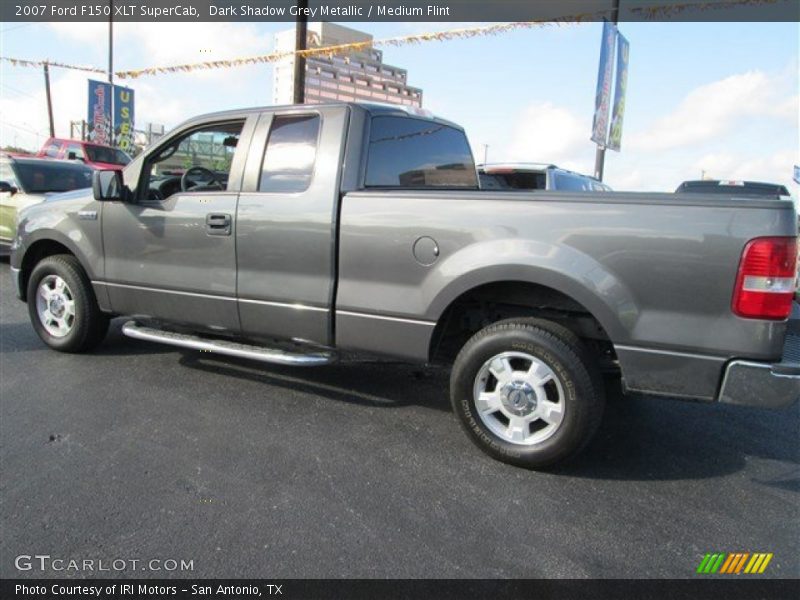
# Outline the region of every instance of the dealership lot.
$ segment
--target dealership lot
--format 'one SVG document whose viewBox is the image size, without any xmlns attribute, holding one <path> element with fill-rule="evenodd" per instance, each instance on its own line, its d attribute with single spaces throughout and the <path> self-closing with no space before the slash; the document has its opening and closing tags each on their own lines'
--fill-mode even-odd
<svg viewBox="0 0 800 600">
<path fill-rule="evenodd" d="M 599 435 L 582 456 L 553 474 L 529 472 L 493 461 L 471 445 L 449 410 L 446 371 L 390 362 L 363 362 L 306 370 L 283 368 L 129 340 L 121 336 L 117 320 L 106 342 L 92 355 L 68 355 L 46 350 L 30 327 L 25 306 L 13 297 L 7 262 L 0 263 L 0 531 L 0 577 L 110 575 L 90 571 L 16 570 L 15 559 L 21 555 L 45 554 L 66 560 L 127 561 L 123 575 L 229 577 L 691 577 L 706 552 L 774 552 L 766 576 L 800 577 L 800 412 L 797 405 L 782 413 L 612 394 Z M 192 572 L 133 571 L 152 559 L 193 561 Z"/>
</svg>

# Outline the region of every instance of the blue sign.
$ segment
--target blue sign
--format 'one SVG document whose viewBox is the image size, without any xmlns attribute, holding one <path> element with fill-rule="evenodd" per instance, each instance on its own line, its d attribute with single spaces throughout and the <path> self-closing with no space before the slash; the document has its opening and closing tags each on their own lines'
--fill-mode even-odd
<svg viewBox="0 0 800 600">
<path fill-rule="evenodd" d="M 114 145 L 122 150 L 130 153 L 134 150 L 133 146 L 134 138 L 134 91 L 130 88 L 119 86 L 114 86 Z"/>
<path fill-rule="evenodd" d="M 618 33 L 617 36 L 617 57 L 616 80 L 610 132 L 607 147 L 612 150 L 619 151 L 621 147 L 622 130 L 625 106 L 625 100 L 627 85 L 627 81 L 629 58 L 629 43 L 625 37 Z"/>
<path fill-rule="evenodd" d="M 87 115 L 88 131 L 88 140 L 97 144 L 118 147 L 123 150 L 129 152 L 133 151 L 134 133 L 134 91 L 130 88 L 119 86 L 113 86 L 113 122 L 112 118 L 112 84 L 105 82 L 88 80 L 88 111 Z"/>
<path fill-rule="evenodd" d="M 111 145 L 111 84 L 104 82 L 88 80 L 88 109 L 87 113 L 88 135 L 88 140 L 101 145 Z"/>
<path fill-rule="evenodd" d="M 617 32 L 616 26 L 605 20 L 603 29 L 595 105 L 591 140 L 604 147 L 607 141 L 611 95 L 612 76 L 614 45 Z"/>
</svg>

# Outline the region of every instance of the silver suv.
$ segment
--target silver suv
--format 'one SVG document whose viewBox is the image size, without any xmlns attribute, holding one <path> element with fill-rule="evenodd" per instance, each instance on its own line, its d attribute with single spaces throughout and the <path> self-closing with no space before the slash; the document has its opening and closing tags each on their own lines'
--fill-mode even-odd
<svg viewBox="0 0 800 600">
<path fill-rule="evenodd" d="M 553 164 L 539 163 L 492 163 L 477 165 L 481 189 L 498 191 L 531 190 L 576 191 L 610 192 L 612 188 L 593 177 L 560 168 Z"/>
</svg>

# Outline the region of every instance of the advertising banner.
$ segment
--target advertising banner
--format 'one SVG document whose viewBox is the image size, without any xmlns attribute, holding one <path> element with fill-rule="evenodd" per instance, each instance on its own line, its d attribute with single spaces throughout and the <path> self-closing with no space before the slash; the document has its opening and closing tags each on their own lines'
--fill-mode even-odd
<svg viewBox="0 0 800 600">
<path fill-rule="evenodd" d="M 88 140 L 101 145 L 110 145 L 111 141 L 111 84 L 104 82 L 88 80 L 88 97 L 87 126 Z"/>
<path fill-rule="evenodd" d="M 612 75 L 614 46 L 617 30 L 615 25 L 608 21 L 604 22 L 599 65 L 594 117 L 591 140 L 605 147 L 607 140 L 611 95 Z"/>
<path fill-rule="evenodd" d="M 627 80 L 629 59 L 629 42 L 623 35 L 618 33 L 617 36 L 617 56 L 616 79 L 610 131 L 607 148 L 617 151 L 621 149 L 621 142 L 627 84 Z"/>
<path fill-rule="evenodd" d="M 114 86 L 114 117 L 113 121 L 114 127 L 114 145 L 124 151 L 130 153 L 133 151 L 134 131 L 134 90 L 121 86 Z"/>
</svg>

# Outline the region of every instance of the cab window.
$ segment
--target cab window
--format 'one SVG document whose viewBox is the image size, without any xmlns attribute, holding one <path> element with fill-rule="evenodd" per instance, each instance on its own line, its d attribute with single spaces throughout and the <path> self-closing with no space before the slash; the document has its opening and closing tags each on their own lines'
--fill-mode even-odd
<svg viewBox="0 0 800 600">
<path fill-rule="evenodd" d="M 147 182 L 146 196 L 151 199 L 165 199 L 178 192 L 193 193 L 227 190 L 232 162 L 244 124 L 243 120 L 206 126 L 192 131 L 179 138 L 171 140 L 151 157 L 145 167 L 146 175 L 142 180 Z"/>
<path fill-rule="evenodd" d="M 386 187 L 420 189 L 431 188 L 466 188 L 477 189 L 478 183 L 473 157 L 466 136 L 463 131 L 435 121 L 404 117 L 389 117 L 379 116 L 371 120 L 365 187 Z"/>
<path fill-rule="evenodd" d="M 84 152 L 82 146 L 79 144 L 69 144 L 66 151 L 66 159 L 82 160 L 81 161 L 85 160 Z"/>
<path fill-rule="evenodd" d="M 259 190 L 264 192 L 293 193 L 305 191 L 310 185 L 316 157 L 320 120 L 319 115 L 286 115 L 274 117 L 267 143 L 259 186 Z"/>
</svg>

